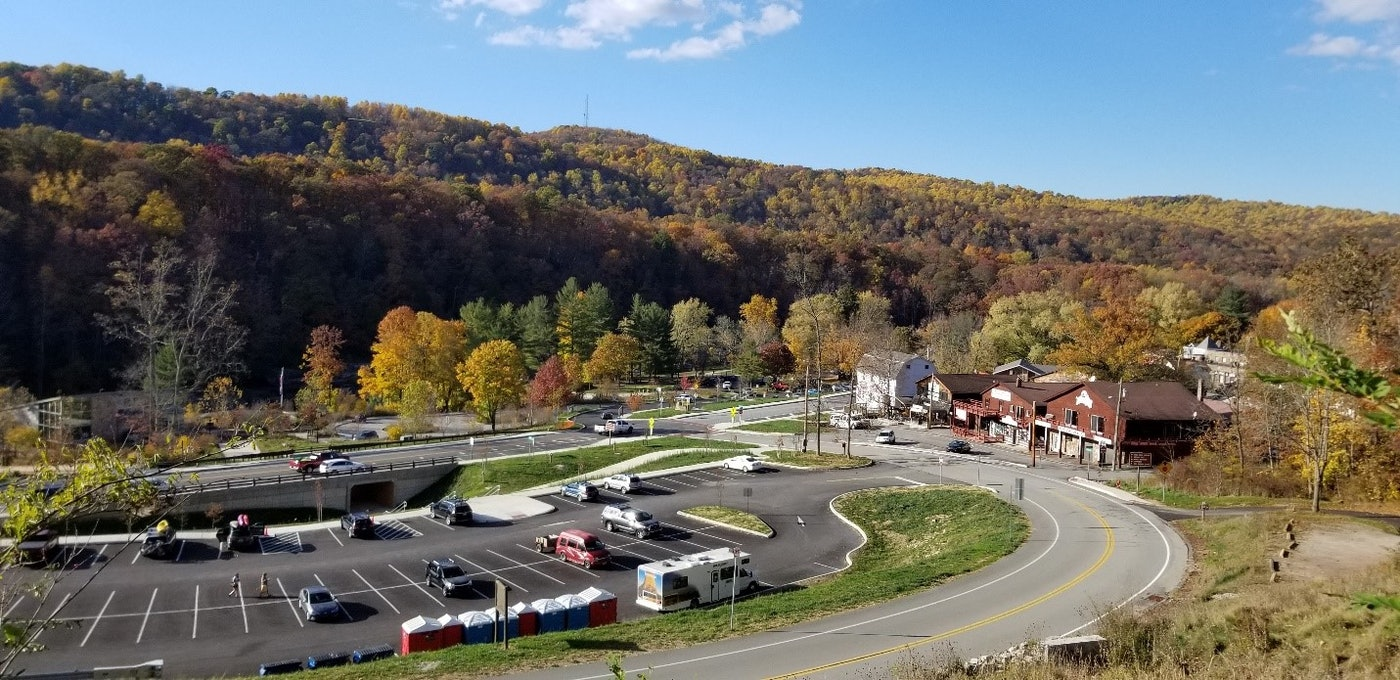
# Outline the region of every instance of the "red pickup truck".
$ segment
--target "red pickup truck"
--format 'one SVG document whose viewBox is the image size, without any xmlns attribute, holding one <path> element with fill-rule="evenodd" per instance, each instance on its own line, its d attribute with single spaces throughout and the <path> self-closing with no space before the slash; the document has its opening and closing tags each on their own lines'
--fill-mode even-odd
<svg viewBox="0 0 1400 680">
<path fill-rule="evenodd" d="M 536 549 L 542 553 L 554 553 L 563 560 L 576 563 L 588 569 L 605 566 L 610 563 L 610 553 L 599 538 L 588 532 L 575 529 L 568 529 L 556 534 L 536 537 Z"/>
<path fill-rule="evenodd" d="M 348 457 L 343 454 L 333 451 L 324 451 L 317 453 L 304 456 L 294 457 L 289 460 L 289 467 L 292 469 L 304 474 L 309 474 L 317 471 L 321 463 L 335 459 L 344 459 Z"/>
</svg>

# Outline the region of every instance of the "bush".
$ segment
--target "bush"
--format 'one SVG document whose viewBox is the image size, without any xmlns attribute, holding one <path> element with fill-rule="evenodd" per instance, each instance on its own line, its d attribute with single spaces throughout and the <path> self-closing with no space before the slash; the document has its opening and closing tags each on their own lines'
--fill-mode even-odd
<svg viewBox="0 0 1400 680">
<path fill-rule="evenodd" d="M 390 425 L 385 428 L 386 436 L 389 440 L 400 440 L 404 432 L 404 428 L 397 424 Z"/>
</svg>

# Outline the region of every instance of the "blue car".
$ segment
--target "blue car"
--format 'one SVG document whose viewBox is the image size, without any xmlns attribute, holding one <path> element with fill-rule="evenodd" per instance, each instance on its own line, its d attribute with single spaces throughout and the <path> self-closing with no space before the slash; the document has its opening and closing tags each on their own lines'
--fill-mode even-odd
<svg viewBox="0 0 1400 680">
<path fill-rule="evenodd" d="M 598 495 L 598 488 L 590 482 L 584 481 L 566 483 L 560 490 L 560 494 L 566 497 L 570 497 L 581 502 L 595 500 Z"/>
</svg>

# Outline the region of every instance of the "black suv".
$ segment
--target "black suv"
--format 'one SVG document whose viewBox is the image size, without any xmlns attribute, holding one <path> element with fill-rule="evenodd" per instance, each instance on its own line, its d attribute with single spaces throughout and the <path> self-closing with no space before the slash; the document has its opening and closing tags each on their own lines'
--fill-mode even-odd
<svg viewBox="0 0 1400 680">
<path fill-rule="evenodd" d="M 367 512 L 360 511 L 348 513 L 341 518 L 340 523 L 342 530 L 346 531 L 348 536 L 360 538 L 371 538 L 375 536 L 374 525 L 371 515 Z"/>
<path fill-rule="evenodd" d="M 466 500 L 459 498 L 445 498 L 430 504 L 429 509 L 430 518 L 442 518 L 447 525 L 459 524 L 469 524 L 472 520 L 472 509 Z"/>
<path fill-rule="evenodd" d="M 427 565 L 425 579 L 427 587 L 439 587 L 445 597 L 466 596 L 468 590 L 472 585 L 472 580 L 459 565 L 449 559 L 441 558 L 430 561 Z"/>
</svg>

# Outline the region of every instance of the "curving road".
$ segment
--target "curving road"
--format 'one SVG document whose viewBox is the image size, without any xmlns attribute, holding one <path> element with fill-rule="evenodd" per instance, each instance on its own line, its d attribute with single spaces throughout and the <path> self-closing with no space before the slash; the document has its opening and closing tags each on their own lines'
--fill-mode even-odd
<svg viewBox="0 0 1400 680">
<path fill-rule="evenodd" d="M 1004 499 L 1016 478 L 1024 479 L 1024 500 L 1019 501 L 1033 525 L 1030 539 L 1009 557 L 988 568 L 917 595 L 796 626 L 680 650 L 634 655 L 623 660 L 628 673 L 645 672 L 652 678 L 777 677 L 849 678 L 890 677 L 898 665 L 934 663 L 1000 652 L 1023 641 L 1086 632 L 1098 618 L 1118 606 L 1141 606 L 1175 588 L 1185 574 L 1187 549 L 1177 534 L 1151 513 L 1096 494 L 1065 481 L 1078 470 L 1067 467 L 1025 469 L 953 459 L 941 466 L 932 448 L 947 437 L 935 431 L 899 429 L 900 437 L 916 441 L 900 446 L 872 446 L 870 433 L 853 434 L 854 450 L 900 470 L 895 478 L 918 483 L 958 482 L 985 485 L 999 490 Z M 601 663 L 513 675 L 515 679 L 609 678 Z M 761 417 L 759 410 L 745 410 L 748 417 Z"/>
</svg>

